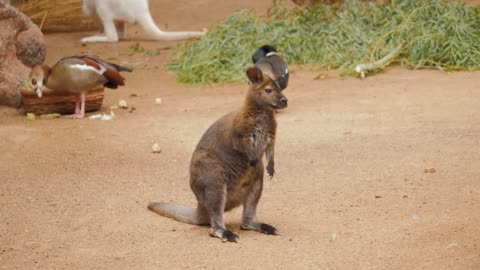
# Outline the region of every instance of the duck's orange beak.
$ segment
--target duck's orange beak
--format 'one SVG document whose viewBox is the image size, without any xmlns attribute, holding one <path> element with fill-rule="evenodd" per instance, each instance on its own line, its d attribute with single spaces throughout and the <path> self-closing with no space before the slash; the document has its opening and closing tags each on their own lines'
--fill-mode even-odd
<svg viewBox="0 0 480 270">
<path fill-rule="evenodd" d="M 43 81 L 41 80 L 32 79 L 31 82 L 31 84 L 38 97 L 40 98 L 44 95 L 42 95 Z"/>
<path fill-rule="evenodd" d="M 42 92 L 41 88 L 39 88 L 35 90 L 38 97 L 41 98 L 42 96 Z"/>
</svg>

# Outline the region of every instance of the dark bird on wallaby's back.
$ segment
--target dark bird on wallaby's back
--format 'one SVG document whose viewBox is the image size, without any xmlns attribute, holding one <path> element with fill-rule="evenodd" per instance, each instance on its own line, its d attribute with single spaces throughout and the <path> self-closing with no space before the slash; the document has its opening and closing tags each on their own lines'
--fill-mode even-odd
<svg viewBox="0 0 480 270">
<path fill-rule="evenodd" d="M 253 63 L 259 66 L 266 66 L 271 69 L 273 74 L 272 78 L 280 89 L 280 90 L 284 90 L 288 84 L 289 74 L 288 67 L 286 63 L 273 46 L 269 45 L 265 45 L 261 47 L 253 54 L 252 59 Z"/>
<path fill-rule="evenodd" d="M 266 170 L 270 176 L 274 176 L 274 148 L 276 129 L 275 110 L 287 108 L 287 99 L 271 76 L 272 72 L 271 66 L 265 65 L 255 65 L 248 68 L 246 72 L 250 85 L 243 105 L 238 111 L 227 114 L 211 125 L 201 138 L 192 156 L 190 167 L 190 186 L 198 201 L 197 208 L 190 208 L 174 203 L 155 202 L 148 205 L 150 210 L 164 216 L 186 223 L 198 225 L 210 225 L 209 232 L 211 236 L 218 237 L 223 241 L 238 242 L 240 237 L 225 227 L 223 213 L 243 204 L 243 215 L 241 229 L 258 231 L 267 234 L 278 234 L 277 229 L 270 225 L 257 221 L 256 212 L 257 205 L 262 193 L 264 172 L 263 156 L 266 156 L 267 163 Z"/>
</svg>

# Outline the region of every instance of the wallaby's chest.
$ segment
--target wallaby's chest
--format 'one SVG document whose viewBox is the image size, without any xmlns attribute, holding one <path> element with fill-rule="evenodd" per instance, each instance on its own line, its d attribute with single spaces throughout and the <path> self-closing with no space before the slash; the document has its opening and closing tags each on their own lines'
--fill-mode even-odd
<svg viewBox="0 0 480 270">
<path fill-rule="evenodd" d="M 261 152 L 265 151 L 266 147 L 274 142 L 275 130 L 275 126 L 273 117 L 269 117 L 268 115 L 263 116 L 263 115 L 256 118 L 254 124 L 250 127 L 249 134 L 249 138 L 253 148 L 257 151 Z"/>
</svg>

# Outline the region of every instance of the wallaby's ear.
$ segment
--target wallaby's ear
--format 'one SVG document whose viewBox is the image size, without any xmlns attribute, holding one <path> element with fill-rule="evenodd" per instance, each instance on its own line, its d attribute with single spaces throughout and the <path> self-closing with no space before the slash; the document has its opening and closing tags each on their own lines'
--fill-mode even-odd
<svg viewBox="0 0 480 270">
<path fill-rule="evenodd" d="M 257 83 L 262 81 L 263 79 L 263 75 L 261 70 L 256 66 L 252 66 L 248 68 L 246 72 L 248 79 L 253 83 Z"/>
</svg>

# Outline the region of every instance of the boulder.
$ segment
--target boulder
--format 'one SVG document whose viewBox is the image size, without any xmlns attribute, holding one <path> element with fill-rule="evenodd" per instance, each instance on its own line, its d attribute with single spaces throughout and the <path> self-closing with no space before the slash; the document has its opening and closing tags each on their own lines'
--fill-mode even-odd
<svg viewBox="0 0 480 270">
<path fill-rule="evenodd" d="M 4 3 L 0 0 L 0 105 L 5 105 L 17 107 L 21 106 L 22 102 L 22 98 L 19 90 L 22 85 L 22 81 L 28 78 L 28 74 L 33 66 L 43 63 L 46 53 L 46 48 L 44 42 L 44 38 L 39 28 L 25 15 L 12 6 Z"/>
</svg>

